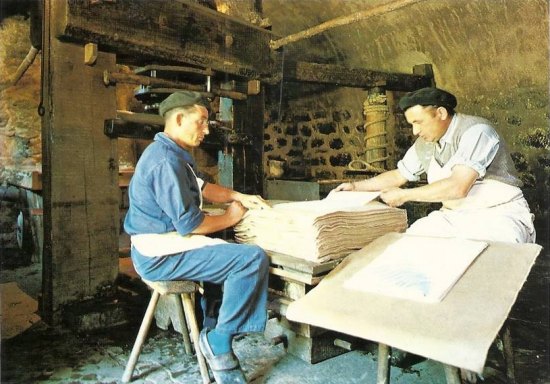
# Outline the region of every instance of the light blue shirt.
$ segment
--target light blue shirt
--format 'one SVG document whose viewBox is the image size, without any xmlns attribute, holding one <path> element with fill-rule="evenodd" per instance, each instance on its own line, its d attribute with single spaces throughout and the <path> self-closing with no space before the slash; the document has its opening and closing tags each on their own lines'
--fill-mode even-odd
<svg viewBox="0 0 550 384">
<path fill-rule="evenodd" d="M 200 208 L 201 201 L 200 199 L 201 191 L 193 170 L 195 166 L 194 161 L 190 153 L 179 146 L 164 133 L 157 133 L 152 144 L 145 149 L 138 162 L 133 176 L 129 186 L 129 208 L 124 223 L 124 230 L 131 235 L 150 233 L 164 233 L 176 231 L 182 235 L 188 234 L 201 224 L 204 218 L 204 214 Z"/>
<path fill-rule="evenodd" d="M 478 179 L 482 179 L 485 175 L 487 169 L 495 157 L 499 148 L 500 139 L 494 128 L 487 124 L 480 123 L 473 126 L 464 133 L 460 139 L 458 149 L 452 156 L 446 164 L 451 170 L 454 165 L 465 165 L 473 169 L 479 174 Z M 401 175 L 410 181 L 418 181 L 423 173 L 429 171 L 424 168 L 413 145 L 406 153 L 402 160 L 398 162 L 397 167 Z M 460 114 L 455 114 L 446 132 L 435 146 L 435 151 L 444 151 L 446 146 L 450 146 L 459 124 Z"/>
</svg>

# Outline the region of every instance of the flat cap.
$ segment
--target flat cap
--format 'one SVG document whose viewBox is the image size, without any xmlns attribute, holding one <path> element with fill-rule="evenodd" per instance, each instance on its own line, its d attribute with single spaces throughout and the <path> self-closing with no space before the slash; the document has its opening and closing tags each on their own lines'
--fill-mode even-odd
<svg viewBox="0 0 550 384">
<path fill-rule="evenodd" d="M 179 91 L 172 94 L 165 99 L 160 103 L 158 111 L 160 116 L 164 117 L 165 113 L 173 108 L 190 106 L 195 105 L 200 105 L 205 107 L 209 106 L 206 101 L 199 92 L 185 91 Z"/>
<path fill-rule="evenodd" d="M 404 111 L 416 105 L 429 106 L 429 105 L 445 107 L 449 109 L 454 109 L 457 104 L 457 100 L 455 96 L 448 92 L 434 87 L 427 87 L 408 93 L 404 96 L 403 96 L 399 102 L 399 107 Z"/>
</svg>

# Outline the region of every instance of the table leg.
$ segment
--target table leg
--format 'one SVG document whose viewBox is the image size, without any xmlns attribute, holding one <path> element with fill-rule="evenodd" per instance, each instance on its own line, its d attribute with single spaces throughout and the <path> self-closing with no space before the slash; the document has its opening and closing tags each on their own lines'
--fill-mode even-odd
<svg viewBox="0 0 550 384">
<path fill-rule="evenodd" d="M 509 324 L 505 324 L 503 329 L 501 332 L 502 336 L 503 352 L 504 362 L 505 360 L 506 375 L 510 384 L 516 384 L 515 375 L 514 356 L 513 354 L 512 341 Z"/>
<path fill-rule="evenodd" d="M 456 367 L 450 365 L 444 364 L 443 363 L 446 378 L 447 384 L 461 384 L 460 374 L 459 373 L 459 369 Z"/>
<path fill-rule="evenodd" d="M 378 363 L 377 380 L 377 384 L 389 384 L 390 380 L 390 369 L 391 349 L 388 345 L 379 343 L 378 350 Z"/>
</svg>

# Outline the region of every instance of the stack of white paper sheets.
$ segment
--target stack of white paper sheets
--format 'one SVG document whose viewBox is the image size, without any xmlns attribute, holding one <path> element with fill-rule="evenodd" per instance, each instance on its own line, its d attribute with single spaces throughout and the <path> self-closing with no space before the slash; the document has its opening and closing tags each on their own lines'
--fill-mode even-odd
<svg viewBox="0 0 550 384">
<path fill-rule="evenodd" d="M 391 207 L 379 202 L 371 201 L 377 197 L 379 193 L 361 192 L 336 192 L 321 200 L 273 204 L 273 209 L 249 210 L 235 229 L 236 240 L 241 243 L 255 244 L 266 250 L 281 253 L 316 262 L 323 262 L 344 257 L 354 251 L 362 248 L 375 239 L 389 232 L 403 232 L 407 226 L 406 210 Z"/>
</svg>

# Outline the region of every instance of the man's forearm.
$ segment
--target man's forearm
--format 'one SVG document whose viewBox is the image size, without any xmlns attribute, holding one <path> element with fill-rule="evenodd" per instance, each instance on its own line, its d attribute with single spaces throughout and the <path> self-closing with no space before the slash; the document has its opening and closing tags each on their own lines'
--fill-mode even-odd
<svg viewBox="0 0 550 384">
<path fill-rule="evenodd" d="M 357 191 L 379 191 L 390 188 L 398 187 L 405 184 L 407 181 L 399 172 L 398 170 L 392 170 L 378 175 L 372 178 L 354 182 L 352 184 L 354 188 L 353 189 Z"/>
<path fill-rule="evenodd" d="M 195 234 L 205 235 L 221 231 L 228 228 L 233 226 L 241 219 L 236 217 L 226 213 L 227 214 L 208 216 L 210 215 L 205 215 L 203 220 L 201 224 L 191 232 Z"/>
<path fill-rule="evenodd" d="M 234 201 L 234 194 L 239 193 L 228 188 L 215 184 L 211 183 L 207 183 L 202 192 L 204 198 L 209 201 L 213 203 L 228 203 Z"/>
</svg>

